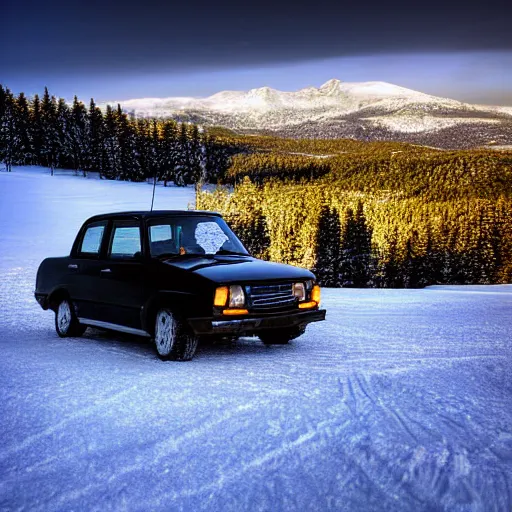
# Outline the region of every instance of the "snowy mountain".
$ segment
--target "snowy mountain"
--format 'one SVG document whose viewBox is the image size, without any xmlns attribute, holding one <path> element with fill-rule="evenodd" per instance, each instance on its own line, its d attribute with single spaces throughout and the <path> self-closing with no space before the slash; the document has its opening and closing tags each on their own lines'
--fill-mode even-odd
<svg viewBox="0 0 512 512">
<path fill-rule="evenodd" d="M 281 134 L 294 137 L 319 137 L 323 138 L 344 137 L 377 140 L 408 140 L 414 142 L 456 147 L 471 145 L 502 144 L 512 144 L 512 107 L 496 107 L 468 104 L 455 100 L 433 96 L 384 82 L 369 82 L 351 83 L 333 79 L 318 87 L 308 87 L 295 92 L 286 92 L 264 87 L 243 91 L 223 91 L 206 98 L 179 97 L 134 99 L 122 102 L 124 109 L 138 116 L 157 117 L 171 117 L 182 120 L 188 120 L 207 125 L 217 125 L 248 133 L 263 132 Z"/>
</svg>

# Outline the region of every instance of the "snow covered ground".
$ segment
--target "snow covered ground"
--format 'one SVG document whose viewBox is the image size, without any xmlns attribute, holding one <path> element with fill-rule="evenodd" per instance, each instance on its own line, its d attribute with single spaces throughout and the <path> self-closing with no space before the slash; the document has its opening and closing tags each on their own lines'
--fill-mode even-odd
<svg viewBox="0 0 512 512">
<path fill-rule="evenodd" d="M 42 311 L 32 297 L 37 266 L 46 255 L 67 254 L 77 229 L 87 216 L 105 211 L 147 208 L 152 191 L 149 185 L 92 180 L 17 169 L 0 177 L 0 510 L 159 510 L 286 511 L 297 510 L 512 511 L 512 286 L 433 287 L 423 290 L 323 290 L 328 321 L 310 326 L 306 335 L 288 346 L 265 347 L 255 339 L 242 339 L 234 346 L 203 346 L 191 363 L 163 363 L 157 359 L 150 343 L 133 337 L 91 330 L 81 339 L 59 339 L 54 332 L 52 313 Z M 157 188 L 157 208 L 185 208 L 193 199 L 193 189 Z"/>
</svg>

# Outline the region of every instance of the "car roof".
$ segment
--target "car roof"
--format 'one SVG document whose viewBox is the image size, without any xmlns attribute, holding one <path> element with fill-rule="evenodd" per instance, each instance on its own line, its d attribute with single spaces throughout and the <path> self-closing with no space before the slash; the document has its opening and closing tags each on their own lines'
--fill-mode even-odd
<svg viewBox="0 0 512 512">
<path fill-rule="evenodd" d="M 152 211 L 132 211 L 108 213 L 96 215 L 88 219 L 86 223 L 104 220 L 115 219 L 145 219 L 172 216 L 214 216 L 221 217 L 221 214 L 217 212 L 194 210 L 154 210 Z"/>
</svg>

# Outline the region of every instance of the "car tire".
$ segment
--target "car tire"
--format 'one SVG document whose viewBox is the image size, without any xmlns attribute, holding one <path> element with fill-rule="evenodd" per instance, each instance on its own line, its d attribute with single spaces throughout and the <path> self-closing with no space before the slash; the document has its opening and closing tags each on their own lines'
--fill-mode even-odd
<svg viewBox="0 0 512 512">
<path fill-rule="evenodd" d="M 184 361 L 188 361 L 192 359 L 196 351 L 198 343 L 198 338 L 191 330 L 185 321 L 168 309 L 164 308 L 158 310 L 155 319 L 155 323 L 154 340 L 157 353 L 161 360 Z"/>
<path fill-rule="evenodd" d="M 287 344 L 292 340 L 297 338 L 305 333 L 306 327 L 305 326 L 301 327 L 297 327 L 285 329 L 276 329 L 267 331 L 263 331 L 260 333 L 258 335 L 261 341 L 266 345 L 283 345 Z"/>
<path fill-rule="evenodd" d="M 63 338 L 68 337 L 78 337 L 84 334 L 87 326 L 80 324 L 77 317 L 72 302 L 66 298 L 60 301 L 55 311 L 55 326 L 58 336 Z"/>
</svg>

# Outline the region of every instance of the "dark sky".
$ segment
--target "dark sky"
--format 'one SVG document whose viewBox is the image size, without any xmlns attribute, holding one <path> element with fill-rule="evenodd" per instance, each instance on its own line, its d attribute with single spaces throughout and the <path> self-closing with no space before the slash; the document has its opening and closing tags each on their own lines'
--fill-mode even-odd
<svg viewBox="0 0 512 512">
<path fill-rule="evenodd" d="M 354 0 L 344 3 L 337 1 L 311 0 L 304 4 L 278 1 L 226 2 L 183 0 L 172 2 L 149 0 L 139 2 L 84 0 L 76 2 L 3 0 L 2 47 L 9 49 L 0 53 L 0 70 L 9 74 L 39 71 L 84 70 L 99 73 L 105 70 L 117 71 L 179 70 L 204 67 L 213 68 L 350 55 L 417 51 L 492 50 L 512 49 L 511 21 L 512 17 L 512 2 L 481 1 L 455 2 L 434 0 L 428 3 L 378 0 Z"/>
<path fill-rule="evenodd" d="M 77 80 L 89 76 L 121 77 L 153 72 L 168 73 L 188 73 L 284 64 L 336 57 L 369 56 L 392 54 L 439 53 L 482 51 L 512 51 L 511 21 L 512 17 L 512 2 L 503 0 L 457 2 L 436 0 L 426 3 L 389 0 L 353 0 L 349 2 L 310 0 L 306 3 L 274 1 L 245 2 L 241 0 L 226 2 L 183 0 L 172 2 L 146 0 L 141 2 L 85 0 L 64 2 L 57 0 L 2 0 L 0 23 L 0 82 L 22 84 L 38 77 L 52 78 L 76 76 Z"/>
</svg>

